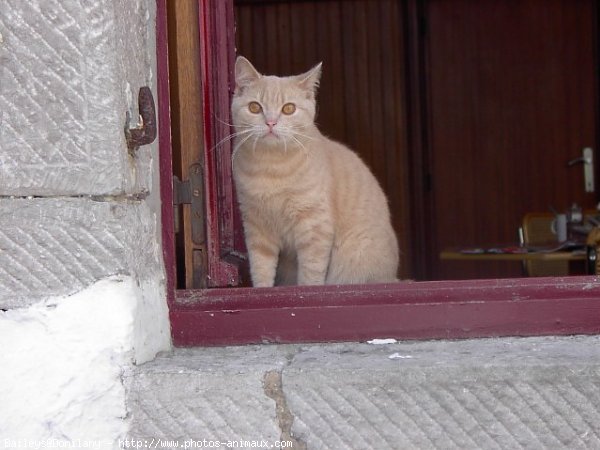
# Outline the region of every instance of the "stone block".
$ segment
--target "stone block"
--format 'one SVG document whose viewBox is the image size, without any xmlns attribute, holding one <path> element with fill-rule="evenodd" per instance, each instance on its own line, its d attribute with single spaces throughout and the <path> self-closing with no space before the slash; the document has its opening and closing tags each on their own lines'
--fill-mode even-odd
<svg viewBox="0 0 600 450">
<path fill-rule="evenodd" d="M 283 385 L 290 410 L 295 419 L 292 430 L 295 436 L 310 449 L 352 449 L 413 448 L 417 449 L 546 448 L 600 448 L 600 338 L 580 338 L 497 339 L 455 342 L 446 341 L 396 344 L 387 346 L 349 345 L 313 346 L 299 353 L 283 373 Z"/>
<path fill-rule="evenodd" d="M 265 393 L 264 377 L 267 372 L 280 370 L 286 360 L 285 350 L 275 346 L 264 347 L 249 346 L 247 347 L 203 349 L 177 349 L 174 354 L 160 356 L 154 361 L 138 367 L 128 382 L 128 397 L 127 402 L 131 419 L 129 438 L 149 443 L 153 441 L 169 448 L 178 448 L 167 443 L 177 441 L 180 449 L 189 440 L 198 442 L 204 439 L 221 443 L 232 441 L 259 441 L 266 440 L 272 443 L 280 439 L 281 434 L 276 413 L 276 402 Z M 227 447 L 219 443 L 220 448 Z"/>
<path fill-rule="evenodd" d="M 130 437 L 142 439 L 178 440 L 207 438 L 220 440 L 245 439 L 293 440 L 295 449 L 409 449 L 554 448 L 585 449 L 600 448 L 600 336 L 579 337 L 508 338 L 453 341 L 407 342 L 384 345 L 355 344 L 275 345 L 211 348 L 178 349 L 138 368 L 128 381 L 128 404 L 131 417 Z"/>
<path fill-rule="evenodd" d="M 128 155 L 124 135 L 126 111 L 130 111 L 137 123 L 137 93 L 140 86 L 153 84 L 154 40 L 153 2 L 142 0 L 121 1 L 105 0 L 3 0 L 0 15 L 0 195 L 39 196 L 131 193 L 149 190 L 150 168 L 148 154 L 134 160 Z"/>
<path fill-rule="evenodd" d="M 6 309 L 27 306 L 49 296 L 67 295 L 78 291 L 98 280 L 114 274 L 136 274 L 138 280 L 142 278 L 162 279 L 161 250 L 156 238 L 156 217 L 144 202 L 128 200 L 98 201 L 88 198 L 12 199 L 0 199 L 0 308 Z"/>
</svg>

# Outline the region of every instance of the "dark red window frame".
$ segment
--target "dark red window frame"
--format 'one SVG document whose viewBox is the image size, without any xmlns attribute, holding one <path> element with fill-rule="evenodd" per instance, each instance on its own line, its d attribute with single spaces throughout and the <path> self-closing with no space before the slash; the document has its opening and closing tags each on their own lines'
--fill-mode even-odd
<svg viewBox="0 0 600 450">
<path fill-rule="evenodd" d="M 160 169 L 164 258 L 167 276 L 167 292 L 173 341 L 176 346 L 227 345 L 272 342 L 277 343 L 343 341 L 361 341 L 374 338 L 419 339 L 586 334 L 600 334 L 600 283 L 597 277 L 533 278 L 485 280 L 410 282 L 382 285 L 257 288 L 216 288 L 200 290 L 177 290 L 175 280 L 175 242 L 173 226 L 172 154 L 170 124 L 166 0 L 157 0 L 157 36 Z M 218 139 L 228 133 L 226 125 L 214 118 L 229 109 L 229 84 L 233 59 L 233 14 L 230 1 L 200 0 L 201 56 L 205 118 L 205 148 L 210 150 Z M 214 285 L 226 286 L 237 283 L 239 275 L 234 256 L 243 244 L 236 228 L 236 212 L 230 176 L 229 155 L 225 149 L 217 154 L 205 153 L 209 273 Z"/>
</svg>

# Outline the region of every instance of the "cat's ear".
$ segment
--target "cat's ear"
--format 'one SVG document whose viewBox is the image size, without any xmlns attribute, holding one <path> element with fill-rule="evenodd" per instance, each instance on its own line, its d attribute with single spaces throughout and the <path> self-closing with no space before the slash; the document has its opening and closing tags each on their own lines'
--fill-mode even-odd
<svg viewBox="0 0 600 450">
<path fill-rule="evenodd" d="M 307 72 L 303 74 L 297 76 L 296 78 L 300 87 L 307 91 L 310 97 L 314 97 L 319 86 L 322 69 L 322 62 L 321 62 L 315 66 Z"/>
<path fill-rule="evenodd" d="M 253 66 L 247 59 L 242 56 L 238 56 L 235 63 L 235 73 L 236 93 L 240 90 L 258 80 L 262 76 Z"/>
</svg>

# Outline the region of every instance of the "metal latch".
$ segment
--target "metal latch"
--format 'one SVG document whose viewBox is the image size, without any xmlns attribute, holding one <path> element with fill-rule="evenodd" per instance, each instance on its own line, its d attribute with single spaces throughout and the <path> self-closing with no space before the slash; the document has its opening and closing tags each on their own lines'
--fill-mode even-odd
<svg viewBox="0 0 600 450">
<path fill-rule="evenodd" d="M 189 204 L 191 211 L 191 239 L 194 244 L 201 245 L 205 243 L 204 187 L 203 176 L 203 168 L 201 164 L 195 163 L 190 166 L 188 176 L 188 180 L 182 181 L 176 176 L 173 177 L 173 205 L 178 206 L 184 204 Z M 178 211 L 175 211 L 175 231 L 179 232 L 179 216 Z"/>
</svg>

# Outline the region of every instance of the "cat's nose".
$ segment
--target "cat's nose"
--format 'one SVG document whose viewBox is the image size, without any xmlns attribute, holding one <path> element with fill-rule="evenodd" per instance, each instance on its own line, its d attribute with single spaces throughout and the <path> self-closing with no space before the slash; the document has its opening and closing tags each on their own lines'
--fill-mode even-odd
<svg viewBox="0 0 600 450">
<path fill-rule="evenodd" d="M 272 131 L 272 130 L 277 123 L 277 121 L 275 120 L 269 120 L 265 123 L 268 125 L 270 131 Z"/>
</svg>

